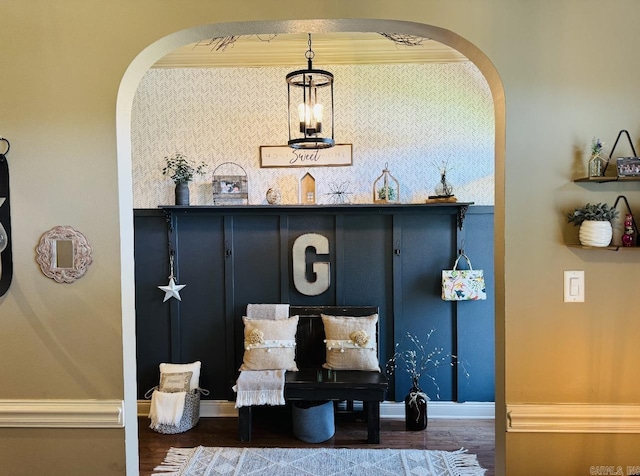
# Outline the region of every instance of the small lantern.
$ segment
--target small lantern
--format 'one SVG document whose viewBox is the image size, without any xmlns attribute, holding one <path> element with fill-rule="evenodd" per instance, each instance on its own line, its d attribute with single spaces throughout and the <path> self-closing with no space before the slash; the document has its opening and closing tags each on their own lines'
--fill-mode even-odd
<svg viewBox="0 0 640 476">
<path fill-rule="evenodd" d="M 399 203 L 399 181 L 393 177 L 388 169 L 388 163 L 386 163 L 381 175 L 374 181 L 373 188 L 373 197 L 374 203 Z"/>
</svg>

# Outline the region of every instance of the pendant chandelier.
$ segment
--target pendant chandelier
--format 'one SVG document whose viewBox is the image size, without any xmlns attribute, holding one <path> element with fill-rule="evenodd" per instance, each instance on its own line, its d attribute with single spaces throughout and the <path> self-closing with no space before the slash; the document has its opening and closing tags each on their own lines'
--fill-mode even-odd
<svg viewBox="0 0 640 476">
<path fill-rule="evenodd" d="M 298 149 L 321 149 L 335 146 L 334 133 L 333 86 L 334 78 L 332 73 L 323 70 L 313 69 L 312 62 L 315 55 L 311 46 L 311 34 L 308 34 L 308 50 L 305 54 L 308 64 L 307 69 L 293 71 L 286 76 L 288 92 L 288 104 L 289 146 Z"/>
</svg>

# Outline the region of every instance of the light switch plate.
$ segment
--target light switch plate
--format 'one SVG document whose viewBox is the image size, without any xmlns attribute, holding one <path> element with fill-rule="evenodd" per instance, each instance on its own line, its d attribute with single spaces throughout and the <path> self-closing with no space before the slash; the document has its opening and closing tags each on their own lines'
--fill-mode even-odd
<svg viewBox="0 0 640 476">
<path fill-rule="evenodd" d="M 564 302 L 585 302 L 585 275 L 584 270 L 573 270 L 571 271 L 564 271 Z"/>
</svg>

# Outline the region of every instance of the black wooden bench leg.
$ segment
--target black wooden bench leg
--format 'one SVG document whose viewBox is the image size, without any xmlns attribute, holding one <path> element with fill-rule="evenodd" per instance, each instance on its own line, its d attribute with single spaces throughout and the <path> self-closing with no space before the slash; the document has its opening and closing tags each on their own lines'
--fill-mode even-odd
<svg viewBox="0 0 640 476">
<path fill-rule="evenodd" d="M 368 401 L 362 403 L 365 407 L 367 423 L 367 443 L 374 444 L 380 444 L 380 401 Z"/>
<path fill-rule="evenodd" d="M 252 415 L 251 406 L 243 406 L 238 409 L 239 435 L 240 441 L 251 441 L 252 427 Z"/>
</svg>

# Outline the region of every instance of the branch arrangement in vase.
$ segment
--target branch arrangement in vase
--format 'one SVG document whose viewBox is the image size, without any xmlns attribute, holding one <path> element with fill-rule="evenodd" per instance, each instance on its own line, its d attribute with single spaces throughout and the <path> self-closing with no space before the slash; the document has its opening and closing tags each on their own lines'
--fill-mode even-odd
<svg viewBox="0 0 640 476">
<path fill-rule="evenodd" d="M 162 171 L 163 175 L 170 175 L 170 177 L 176 185 L 190 182 L 193 178 L 195 174 L 200 175 L 204 175 L 207 167 L 207 164 L 203 162 L 196 164 L 191 161 L 184 155 L 180 153 L 176 153 L 173 155 L 165 157 L 166 164 Z"/>
<path fill-rule="evenodd" d="M 389 377 L 398 370 L 402 370 L 406 372 L 411 379 L 413 385 L 419 388 L 422 377 L 426 377 L 431 380 L 436 389 L 436 398 L 440 398 L 438 385 L 434 374 L 441 366 L 453 366 L 457 360 L 457 356 L 444 352 L 443 347 L 435 347 L 430 350 L 426 349 L 430 339 L 435 330 L 431 329 L 427 334 L 424 344 L 420 341 L 419 337 L 408 332 L 400 342 L 396 343 L 394 355 L 386 362 L 386 372 Z M 468 378 L 469 375 L 462 364 L 463 374 Z"/>
</svg>

